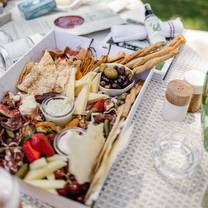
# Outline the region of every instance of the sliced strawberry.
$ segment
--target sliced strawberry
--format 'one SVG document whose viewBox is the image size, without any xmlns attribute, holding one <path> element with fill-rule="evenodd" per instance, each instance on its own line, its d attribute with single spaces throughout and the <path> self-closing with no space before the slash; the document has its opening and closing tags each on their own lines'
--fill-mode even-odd
<svg viewBox="0 0 208 208">
<path fill-rule="evenodd" d="M 50 143 L 48 139 L 44 134 L 40 133 L 36 133 L 31 136 L 31 143 L 33 148 L 43 154 L 47 156 L 51 156 L 55 154 L 54 150 Z"/>
<path fill-rule="evenodd" d="M 24 142 L 23 147 L 22 146 L 24 154 L 27 159 L 30 163 L 40 158 L 40 152 L 39 152 L 34 149 L 33 148 L 31 144 L 31 141 L 30 140 L 26 140 L 28 141 Z"/>
<path fill-rule="evenodd" d="M 96 102 L 93 108 L 95 108 L 98 112 L 103 113 L 105 111 L 104 100 L 100 100 Z"/>
</svg>

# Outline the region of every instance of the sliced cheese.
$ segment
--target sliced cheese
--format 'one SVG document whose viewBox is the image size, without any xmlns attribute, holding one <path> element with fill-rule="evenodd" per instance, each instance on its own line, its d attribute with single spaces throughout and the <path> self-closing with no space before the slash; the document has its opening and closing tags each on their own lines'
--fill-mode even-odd
<svg viewBox="0 0 208 208">
<path fill-rule="evenodd" d="M 103 135 L 103 123 L 102 123 L 98 125 L 94 125 L 90 123 L 87 130 L 86 134 L 82 135 L 80 135 L 75 132 L 73 132 L 73 136 L 69 134 L 70 138 L 71 139 L 67 139 L 68 152 L 70 160 L 70 171 L 76 178 L 79 184 L 82 184 L 86 182 L 90 182 L 92 178 L 92 173 L 97 160 L 97 158 L 104 144 L 105 140 L 104 136 Z"/>
<path fill-rule="evenodd" d="M 100 82 L 101 78 L 101 73 L 98 73 L 92 81 L 91 85 L 90 92 L 97 93 L 99 89 Z"/>
<path fill-rule="evenodd" d="M 75 101 L 75 114 L 77 114 L 81 115 L 85 114 L 85 112 L 87 104 L 89 93 L 89 89 L 88 85 L 85 85 L 82 89 L 77 98 Z"/>
<path fill-rule="evenodd" d="M 93 79 L 96 75 L 96 72 L 90 72 L 88 73 L 79 80 L 78 79 L 75 83 L 75 96 L 79 96 L 78 95 L 82 89 L 86 84 L 89 85 L 90 85 Z"/>
<path fill-rule="evenodd" d="M 77 68 L 73 67 L 71 68 L 70 77 L 66 86 L 65 92 L 66 96 L 67 96 L 72 100 L 74 101 L 75 95 L 75 83 Z"/>
<path fill-rule="evenodd" d="M 106 100 L 105 99 L 109 98 L 109 96 L 104 94 L 90 93 L 89 94 L 88 99 L 88 103 L 92 103 L 102 99 Z"/>
</svg>

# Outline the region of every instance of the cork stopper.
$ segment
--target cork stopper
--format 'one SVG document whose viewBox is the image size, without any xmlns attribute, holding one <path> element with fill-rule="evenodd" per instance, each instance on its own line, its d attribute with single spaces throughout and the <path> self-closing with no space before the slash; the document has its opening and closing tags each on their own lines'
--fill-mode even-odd
<svg viewBox="0 0 208 208">
<path fill-rule="evenodd" d="M 171 81 L 170 81 L 167 87 L 166 94 L 166 99 L 172 104 L 178 106 L 185 106 L 189 104 L 193 93 L 193 87 L 187 82 L 183 80 L 173 80 Z"/>
</svg>

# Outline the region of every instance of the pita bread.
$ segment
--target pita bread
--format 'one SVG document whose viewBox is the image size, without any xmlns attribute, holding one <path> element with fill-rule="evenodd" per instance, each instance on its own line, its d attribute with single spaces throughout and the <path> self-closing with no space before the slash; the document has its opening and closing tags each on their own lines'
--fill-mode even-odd
<svg viewBox="0 0 208 208">
<path fill-rule="evenodd" d="M 106 140 L 106 141 L 98 157 L 94 171 L 95 172 L 97 171 L 100 166 L 101 163 L 105 153 L 106 153 L 106 151 L 112 144 L 113 143 L 120 132 L 121 126 L 120 127 L 120 122 L 122 114 L 123 110 L 122 112 L 122 106 L 120 110 L 121 111 L 119 111 L 112 129 L 111 130 L 107 139 Z"/>
<path fill-rule="evenodd" d="M 111 147 L 109 147 L 105 153 L 101 164 L 99 168 L 95 174 L 92 181 L 90 185 L 90 187 L 85 197 L 85 200 L 86 204 L 90 204 L 92 199 L 93 198 L 97 198 L 97 196 L 93 197 L 93 194 L 98 194 L 99 192 L 96 193 L 97 189 L 97 188 L 101 187 L 101 186 L 106 178 L 110 170 L 110 169 L 115 161 L 115 160 L 118 155 L 127 145 L 130 139 L 130 137 L 134 128 L 134 127 L 132 124 L 130 127 L 121 134 L 117 138 L 111 145 Z M 120 126 L 121 127 L 123 122 L 121 119 L 119 127 Z"/>
<path fill-rule="evenodd" d="M 19 79 L 17 83 L 17 85 L 20 85 L 28 74 L 31 72 L 33 67 L 34 67 L 35 63 L 31 62 L 30 62 L 26 63 L 26 64 L 23 69 L 19 77 Z"/>
<path fill-rule="evenodd" d="M 33 66 L 29 74 L 28 72 L 27 74 L 20 84 L 18 86 L 19 89 L 30 94 L 38 95 L 41 94 L 52 91 L 54 87 L 56 78 L 54 75 L 56 70 L 56 66 L 52 58 L 48 52 L 47 50 L 44 55 L 40 61 L 39 64 Z"/>
</svg>

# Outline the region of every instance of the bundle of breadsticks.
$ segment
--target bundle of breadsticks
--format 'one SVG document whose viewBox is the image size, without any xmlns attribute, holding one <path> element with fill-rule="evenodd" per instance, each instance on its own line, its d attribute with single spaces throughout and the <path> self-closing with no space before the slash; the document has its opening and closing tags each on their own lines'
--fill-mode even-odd
<svg viewBox="0 0 208 208">
<path fill-rule="evenodd" d="M 138 74 L 143 72 L 146 70 L 151 69 L 159 63 L 175 56 L 179 53 L 179 50 L 183 45 L 186 41 L 183 35 L 179 35 L 165 45 L 164 46 L 160 43 L 157 43 L 145 48 L 126 55 L 124 52 L 119 52 L 115 55 L 110 57 L 104 56 L 101 57 L 94 66 L 93 69 L 100 65 L 100 64 L 108 62 L 109 63 L 118 63 L 126 65 L 128 67 L 133 70 L 135 74 Z"/>
</svg>

